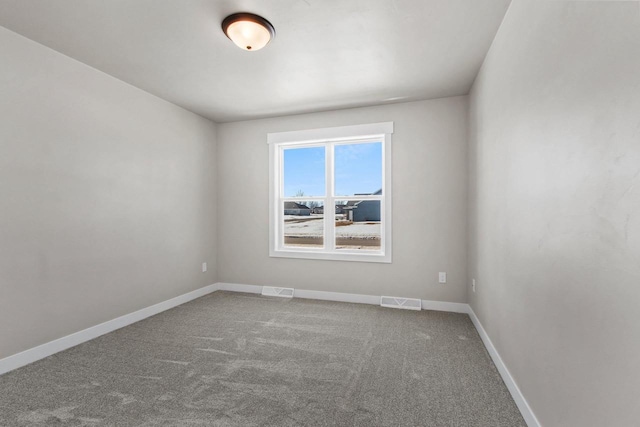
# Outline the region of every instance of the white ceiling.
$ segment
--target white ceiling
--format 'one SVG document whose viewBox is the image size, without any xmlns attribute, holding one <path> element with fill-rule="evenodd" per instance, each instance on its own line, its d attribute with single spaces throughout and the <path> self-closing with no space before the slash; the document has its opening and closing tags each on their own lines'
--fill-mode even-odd
<svg viewBox="0 0 640 427">
<path fill-rule="evenodd" d="M 107 0 L 0 0 L 0 25 L 207 118 L 220 122 L 403 101 L 462 95 L 468 92 L 511 0 Z M 241 11 L 256 13 L 268 19 L 276 27 L 276 38 L 263 50 L 252 52 L 240 51 L 222 32 L 219 25 L 226 15 Z"/>
</svg>

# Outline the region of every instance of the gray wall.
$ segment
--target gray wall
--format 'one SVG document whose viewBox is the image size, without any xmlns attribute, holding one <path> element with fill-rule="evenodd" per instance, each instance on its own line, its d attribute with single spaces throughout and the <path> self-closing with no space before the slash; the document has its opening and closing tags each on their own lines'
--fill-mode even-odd
<svg viewBox="0 0 640 427">
<path fill-rule="evenodd" d="M 640 247 L 640 8 L 637 2 L 568 2 L 514 1 L 474 85 L 470 99 L 470 278 L 477 278 L 477 293 L 469 292 L 471 304 L 541 423 L 546 426 L 636 426 L 640 417 Z"/>
<path fill-rule="evenodd" d="M 216 282 L 216 238 L 215 125 L 206 120 L 0 27 L 0 358 L 4 357 Z M 208 261 L 209 273 L 201 273 L 201 264 Z"/>
<path fill-rule="evenodd" d="M 389 295 L 455 302 L 466 302 L 466 187 L 467 97 L 457 97 L 435 100 L 283 117 L 279 118 L 222 124 L 218 126 L 218 156 L 219 202 L 218 207 L 219 243 L 218 260 L 220 280 L 224 282 L 259 285 L 284 286 L 315 290 L 376 295 Z M 267 133 L 377 122 L 394 121 L 393 149 L 393 264 L 387 264 L 274 258 L 269 257 L 268 173 L 269 163 Z M 448 284 L 437 284 L 438 271 L 448 271 Z"/>
</svg>

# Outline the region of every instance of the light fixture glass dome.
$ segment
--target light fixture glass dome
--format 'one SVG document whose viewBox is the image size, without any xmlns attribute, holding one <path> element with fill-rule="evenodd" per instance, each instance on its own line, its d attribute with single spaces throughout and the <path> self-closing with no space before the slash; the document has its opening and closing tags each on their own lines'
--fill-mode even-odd
<svg viewBox="0 0 640 427">
<path fill-rule="evenodd" d="M 246 13 L 238 13 L 229 16 L 222 22 L 222 28 L 227 37 L 233 41 L 237 46 L 244 50 L 253 51 L 263 48 L 275 35 L 275 31 L 272 25 L 265 19 L 257 15 Z"/>
</svg>

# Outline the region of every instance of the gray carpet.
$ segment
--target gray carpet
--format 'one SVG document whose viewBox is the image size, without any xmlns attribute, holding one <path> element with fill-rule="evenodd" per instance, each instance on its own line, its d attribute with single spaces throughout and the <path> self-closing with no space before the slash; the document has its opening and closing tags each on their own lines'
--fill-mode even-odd
<svg viewBox="0 0 640 427">
<path fill-rule="evenodd" d="M 0 426 L 60 425 L 87 426 L 453 426 L 526 426 L 467 315 L 429 311 L 415 312 L 364 305 L 293 299 L 268 298 L 247 294 L 217 292 L 4 375 L 0 377 Z"/>
</svg>

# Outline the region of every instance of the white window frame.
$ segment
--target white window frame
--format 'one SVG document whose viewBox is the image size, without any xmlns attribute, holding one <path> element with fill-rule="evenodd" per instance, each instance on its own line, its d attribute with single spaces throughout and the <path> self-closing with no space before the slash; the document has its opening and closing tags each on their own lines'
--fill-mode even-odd
<svg viewBox="0 0 640 427">
<path fill-rule="evenodd" d="M 394 126 L 393 122 L 378 123 L 287 132 L 268 133 L 267 140 L 269 147 L 269 186 L 270 190 L 269 217 L 270 226 L 269 256 L 276 257 L 329 260 L 392 263 L 392 218 L 391 145 Z M 284 247 L 283 218 L 284 213 L 282 208 L 284 201 L 322 201 L 325 211 L 331 206 L 335 206 L 335 200 L 381 200 L 381 251 L 335 249 L 335 215 L 324 215 L 324 248 Z M 335 196 L 334 191 L 334 146 L 340 144 L 359 143 L 382 142 L 382 195 L 350 196 Z M 325 161 L 326 193 L 324 197 L 283 197 L 283 152 L 285 148 L 305 148 L 314 146 L 325 146 Z"/>
</svg>

